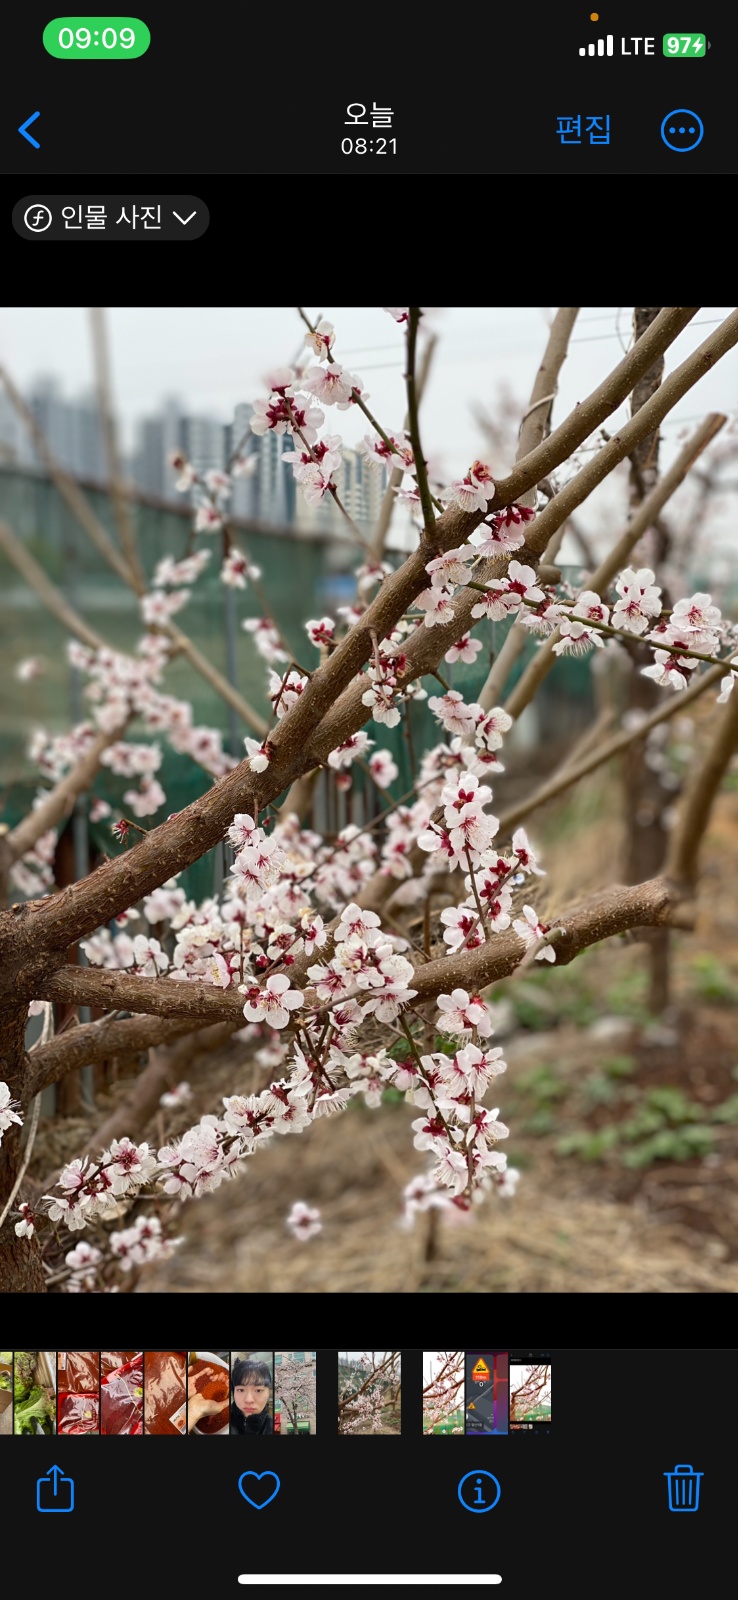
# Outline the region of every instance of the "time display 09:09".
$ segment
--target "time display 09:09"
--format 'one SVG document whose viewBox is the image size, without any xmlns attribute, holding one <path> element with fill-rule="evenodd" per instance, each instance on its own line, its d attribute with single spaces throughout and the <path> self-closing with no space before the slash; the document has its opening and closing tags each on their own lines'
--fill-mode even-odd
<svg viewBox="0 0 738 1600">
<path fill-rule="evenodd" d="M 389 153 L 396 154 L 396 138 L 387 139 L 383 138 L 368 141 L 362 137 L 353 140 L 347 137 L 342 140 L 341 150 L 345 154 L 355 153 L 361 155 L 368 153 L 376 153 L 381 155 Z"/>
<path fill-rule="evenodd" d="M 149 48 L 151 31 L 139 19 L 127 17 L 62 17 L 55 19 L 44 28 L 43 43 L 48 53 L 59 59 L 104 59 L 141 56 Z"/>
</svg>

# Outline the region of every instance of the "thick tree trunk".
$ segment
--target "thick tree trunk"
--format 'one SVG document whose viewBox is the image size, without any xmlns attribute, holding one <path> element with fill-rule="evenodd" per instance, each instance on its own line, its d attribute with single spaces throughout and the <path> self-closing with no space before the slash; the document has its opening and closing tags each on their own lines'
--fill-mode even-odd
<svg viewBox="0 0 738 1600">
<path fill-rule="evenodd" d="M 45 1287 L 37 1238 L 18 1238 L 15 1233 L 15 1212 L 22 1197 L 19 1193 L 0 1232 L 0 1293 L 22 1293 L 44 1292 Z M 7 1007 L 0 1017 L 0 1081 L 7 1083 L 13 1099 L 25 1110 L 27 1101 L 25 1090 L 25 1034 L 27 1005 Z M 3 1211 L 16 1179 L 21 1162 L 21 1128 L 13 1123 L 0 1142 L 0 1216 Z"/>
<path fill-rule="evenodd" d="M 13 1216 L 9 1216 L 0 1232 L 0 1293 L 46 1293 L 46 1288 L 41 1262 L 40 1250 L 36 1235 L 31 1238 L 17 1238 Z"/>
<path fill-rule="evenodd" d="M 638 742 L 630 747 L 623 764 L 624 798 L 626 829 L 624 881 L 635 884 L 657 876 L 666 857 L 667 837 L 663 822 L 664 809 L 675 797 L 663 789 L 659 772 L 647 764 L 645 743 Z M 658 429 L 638 443 L 630 457 L 630 503 L 632 515 L 658 480 L 660 435 Z M 669 1002 L 669 928 L 650 929 L 646 937 L 649 950 L 649 1009 L 658 1015 Z M 627 687 L 628 712 L 652 713 L 662 692 L 640 669 L 652 661 L 650 650 L 644 644 L 633 643 Z M 631 415 L 635 415 L 657 390 L 663 379 L 664 359 L 661 355 L 635 385 L 631 400 Z M 656 571 L 668 551 L 668 533 L 661 519 L 645 534 L 646 558 Z M 634 336 L 638 340 L 658 316 L 660 308 L 634 308 Z M 637 549 L 633 557 L 636 567 L 639 562 Z"/>
</svg>

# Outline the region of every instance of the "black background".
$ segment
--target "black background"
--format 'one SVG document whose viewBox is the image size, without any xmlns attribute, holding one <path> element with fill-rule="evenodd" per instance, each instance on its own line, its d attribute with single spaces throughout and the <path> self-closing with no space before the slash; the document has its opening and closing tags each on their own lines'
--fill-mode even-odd
<svg viewBox="0 0 738 1600">
<path fill-rule="evenodd" d="M 422 1436 L 422 1351 L 403 1351 L 402 1436 L 352 1439 L 335 1436 L 336 1353 L 318 1350 L 318 1434 L 298 1449 L 275 1436 L 253 1442 L 236 1437 L 209 1444 L 145 1438 L 90 1443 L 88 1439 L 0 1440 L 5 1572 L 26 1554 L 38 1586 L 98 1591 L 113 1600 L 162 1595 L 238 1595 L 237 1574 L 284 1573 L 337 1572 L 500 1573 L 500 1596 L 658 1596 L 666 1600 L 720 1593 L 731 1583 L 731 1533 L 735 1478 L 730 1441 L 736 1420 L 734 1352 L 714 1350 L 551 1350 L 553 1419 L 550 1431 L 475 1438 Z M 239 1345 L 243 1338 L 279 1348 L 288 1333 L 304 1339 L 324 1316 L 285 1299 L 282 1311 L 182 1309 L 169 1315 L 166 1330 L 180 1347 Z M 75 1480 L 76 1506 L 71 1516 L 41 1516 L 35 1511 L 35 1480 L 56 1463 Z M 468 1348 L 480 1348 L 504 1328 L 504 1312 L 493 1315 L 481 1300 L 475 1308 L 443 1316 Z M 498 1506 L 482 1515 L 467 1512 L 458 1501 L 458 1479 L 480 1466 L 494 1473 L 502 1487 Z M 105 1306 L 104 1321 L 126 1347 L 139 1347 L 150 1317 L 145 1299 Z M 670 1513 L 665 1473 L 685 1461 L 704 1474 L 697 1513 Z M 237 1481 L 244 1468 L 277 1471 L 282 1487 L 272 1504 L 257 1512 L 241 1498 Z M 15 1337 L 35 1327 L 34 1343 L 47 1344 L 53 1327 L 72 1320 L 18 1306 L 3 1324 Z M 342 1345 L 371 1332 L 385 1344 L 390 1330 L 383 1314 L 373 1307 L 350 1338 L 344 1330 L 356 1313 L 335 1318 Z M 104 1318 L 86 1302 L 87 1333 Z M 541 1316 L 531 1307 L 527 1326 L 542 1329 Z"/>
<path fill-rule="evenodd" d="M 316 13 L 292 7 L 175 7 L 157 0 L 135 0 L 153 38 L 147 54 L 133 60 L 58 60 L 43 50 L 42 33 L 55 8 L 33 1 L 7 9 L 3 21 L 4 84 L 0 170 L 33 176 L 21 192 L 38 190 L 47 176 L 82 174 L 115 177 L 131 172 L 174 175 L 168 191 L 198 187 L 192 178 L 209 174 L 256 175 L 430 174 L 435 176 L 719 174 L 734 171 L 736 145 L 732 101 L 736 24 L 732 9 L 711 1 L 682 8 L 669 0 L 622 8 L 602 0 L 596 26 L 589 21 L 592 5 L 480 7 L 467 1 L 435 11 L 399 3 L 388 8 L 336 8 Z M 698 149 L 681 155 L 667 149 L 659 135 L 663 116 L 684 104 L 702 116 L 706 133 Z M 610 145 L 560 145 L 556 118 L 578 114 L 583 118 L 611 114 Z M 704 31 L 712 46 L 703 59 L 673 60 L 662 57 L 662 35 L 686 23 L 687 31 Z M 392 108 L 392 128 L 346 127 L 348 105 L 355 102 Z M 364 136 L 368 141 L 397 138 L 397 154 L 343 155 L 342 139 Z M 613 32 L 616 54 L 611 58 L 579 58 L 578 47 Z M 654 56 L 621 56 L 619 40 L 632 35 L 654 37 Z M 41 148 L 35 151 L 16 130 L 36 110 L 41 114 L 31 130 Z M 324 215 L 328 194 L 310 196 L 318 215 Z M 238 211 L 249 196 L 234 189 L 232 203 Z"/>
</svg>

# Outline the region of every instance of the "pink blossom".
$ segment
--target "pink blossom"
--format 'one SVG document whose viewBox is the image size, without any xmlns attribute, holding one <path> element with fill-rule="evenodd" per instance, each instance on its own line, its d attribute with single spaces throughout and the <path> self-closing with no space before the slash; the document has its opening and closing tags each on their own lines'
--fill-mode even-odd
<svg viewBox="0 0 738 1600">
<path fill-rule="evenodd" d="M 445 908 L 440 915 L 440 920 L 445 926 L 443 941 L 448 945 L 450 952 L 454 953 L 461 948 L 470 949 L 478 948 L 484 941 L 484 935 L 477 911 L 463 905 L 456 908 Z"/>
<path fill-rule="evenodd" d="M 443 727 L 453 734 L 463 736 L 473 731 L 480 707 L 467 705 L 462 694 L 455 690 L 449 690 L 442 696 L 431 697 L 428 702 L 429 708 L 441 723 Z"/>
<path fill-rule="evenodd" d="M 529 603 L 536 604 L 545 598 L 543 590 L 536 586 L 534 569 L 512 560 L 508 567 L 507 575 L 501 579 L 491 579 L 487 586 L 489 593 L 483 602 L 472 608 L 472 616 L 487 616 L 493 619 L 500 619 L 520 609 L 522 605 Z"/>
<path fill-rule="evenodd" d="M 367 460 L 377 466 L 391 470 L 396 467 L 404 473 L 414 473 L 415 465 L 413 453 L 406 441 L 388 430 L 386 434 L 389 444 L 379 435 L 365 435 L 357 448 L 366 455 Z"/>
<path fill-rule="evenodd" d="M 319 1208 L 312 1208 L 303 1202 L 297 1201 L 293 1205 L 286 1221 L 286 1226 L 295 1237 L 304 1241 L 321 1231 L 322 1227 L 321 1214 Z"/>
<path fill-rule="evenodd" d="M 642 675 L 651 678 L 658 684 L 678 691 L 684 689 L 690 681 L 690 675 L 698 665 L 697 660 L 664 650 L 658 648 L 655 652 L 655 665 L 641 669 Z"/>
<path fill-rule="evenodd" d="M 22 683 L 28 682 L 42 675 L 45 670 L 45 664 L 42 657 L 28 657 L 16 663 L 14 670 L 14 676 Z"/>
<path fill-rule="evenodd" d="M 231 843 L 238 849 L 251 841 L 254 834 L 261 839 L 261 831 L 257 827 L 253 817 L 248 814 L 236 814 L 228 830 L 228 837 Z"/>
<path fill-rule="evenodd" d="M 717 697 L 717 703 L 726 703 L 733 690 L 734 684 L 738 675 L 735 671 L 730 671 L 728 675 L 722 678 L 720 684 L 720 692 Z M 738 657 L 734 657 L 730 662 L 731 668 L 738 668 Z"/>
<path fill-rule="evenodd" d="M 318 504 L 333 485 L 330 471 L 322 468 L 315 463 L 310 463 L 302 472 L 300 480 L 302 490 L 307 504 Z"/>
<path fill-rule="evenodd" d="M 400 722 L 400 711 L 395 702 L 394 690 L 390 685 L 383 683 L 376 683 L 362 694 L 362 704 L 371 707 L 373 720 L 393 728 Z"/>
<path fill-rule="evenodd" d="M 558 656 L 566 654 L 575 655 L 584 654 L 592 646 L 599 648 L 604 647 L 604 639 L 598 630 L 590 628 L 573 617 L 564 615 L 558 625 L 560 637 L 553 645 L 553 653 Z M 550 608 L 552 615 L 554 608 Z"/>
<path fill-rule="evenodd" d="M 153 815 L 166 801 L 166 794 L 155 777 L 145 777 L 138 791 L 132 790 L 125 791 L 123 795 L 124 802 L 133 812 L 134 816 L 141 817 Z"/>
<path fill-rule="evenodd" d="M 228 586 L 245 590 L 247 586 L 247 579 L 258 580 L 261 576 L 261 569 L 250 563 L 244 553 L 234 548 L 225 559 L 222 565 L 220 576 L 222 582 Z"/>
<path fill-rule="evenodd" d="M 362 729 L 361 730 L 355 734 L 351 735 L 340 745 L 328 755 L 328 765 L 334 769 L 347 768 L 358 758 L 364 755 L 374 743 Z"/>
<path fill-rule="evenodd" d="M 169 957 L 162 948 L 158 940 L 141 935 L 137 935 L 133 941 L 134 962 L 141 975 L 155 977 L 169 967 Z"/>
<path fill-rule="evenodd" d="M 680 600 L 673 607 L 671 618 L 671 625 L 676 628 L 686 628 L 691 633 L 716 635 L 721 625 L 721 613 L 718 607 L 711 603 L 712 597 L 707 593 L 697 593 L 689 598 Z"/>
<path fill-rule="evenodd" d="M 475 553 L 468 547 L 460 547 L 445 552 L 428 562 L 425 569 L 431 576 L 432 586 L 450 589 L 454 586 L 465 582 L 468 574 L 468 566 Z"/>
<path fill-rule="evenodd" d="M 356 571 L 357 587 L 362 594 L 376 584 L 381 584 L 386 576 L 390 575 L 393 569 L 389 563 L 370 560 L 360 566 Z M 359 612 L 352 620 L 358 620 Z"/>
<path fill-rule="evenodd" d="M 270 662 L 285 661 L 289 658 L 281 647 L 279 632 L 271 619 L 262 617 L 244 619 L 241 624 L 244 631 L 251 633 L 257 650 L 263 658 Z"/>
<path fill-rule="evenodd" d="M 166 557 L 158 562 L 153 579 L 153 588 L 179 586 L 195 582 L 211 560 L 211 550 L 204 549 L 178 562 L 171 557 Z"/>
<path fill-rule="evenodd" d="M 311 348 L 319 359 L 325 359 L 335 342 L 335 332 L 332 322 L 322 318 L 313 331 L 308 331 L 305 338 L 305 344 Z"/>
<path fill-rule="evenodd" d="M 0 1081 L 0 1144 L 4 1134 L 13 1123 L 19 1126 L 23 1126 L 23 1117 L 14 1109 L 18 1103 L 11 1099 L 10 1090 L 6 1082 Z"/>
<path fill-rule="evenodd" d="M 460 1195 L 467 1187 L 469 1176 L 466 1156 L 446 1143 L 439 1151 L 437 1164 L 433 1174 L 436 1181 L 449 1189 L 452 1195 Z"/>
<path fill-rule="evenodd" d="M 537 864 L 537 858 L 529 843 L 524 829 L 520 828 L 513 833 L 512 846 L 517 865 L 525 872 L 530 872 L 536 875 L 547 875 Z"/>
<path fill-rule="evenodd" d="M 312 367 L 303 381 L 303 388 L 322 403 L 329 406 L 335 404 L 345 408 L 351 401 L 354 389 L 361 393 L 363 387 L 361 379 L 347 372 L 336 362 L 326 368 L 320 367 Z"/>
<path fill-rule="evenodd" d="M 609 619 L 609 609 L 595 592 L 586 590 L 580 593 L 572 609 L 572 615 L 585 620 L 589 619 L 607 624 Z"/>
<path fill-rule="evenodd" d="M 454 989 L 450 995 L 438 995 L 437 1004 L 439 1012 L 439 1027 L 445 1034 L 465 1034 L 474 1030 L 482 1037 L 488 1037 L 492 1032 L 492 1024 L 487 1006 L 479 996 L 471 996 L 464 989 Z"/>
<path fill-rule="evenodd" d="M 334 943 L 352 939 L 370 945 L 375 943 L 378 936 L 376 931 L 381 927 L 380 918 L 376 912 L 362 910 L 357 903 L 349 903 L 341 913 L 340 920 L 334 934 Z"/>
<path fill-rule="evenodd" d="M 446 653 L 444 659 L 447 663 L 452 664 L 461 661 L 467 664 L 473 664 L 478 653 L 483 647 L 482 642 L 474 639 L 467 633 L 460 638 Z"/>
<path fill-rule="evenodd" d="M 240 986 L 240 992 L 247 995 L 244 1014 L 248 1021 L 257 1022 L 267 1020 L 270 1026 L 279 1029 L 286 1027 L 290 1021 L 290 1012 L 301 1007 L 304 1003 L 304 996 L 299 991 L 291 989 L 288 978 L 278 973 L 267 979 L 266 988 Z"/>
<path fill-rule="evenodd" d="M 280 678 L 275 672 L 270 673 L 269 690 L 270 698 L 274 704 L 277 718 L 281 719 L 297 702 L 308 680 L 297 672 L 292 670 Z"/>
<path fill-rule="evenodd" d="M 442 490 L 442 499 L 451 504 L 456 504 L 465 512 L 481 511 L 486 512 L 488 501 L 494 493 L 494 483 L 490 481 L 480 482 L 470 472 L 462 480 L 456 480 L 446 489 Z"/>
<path fill-rule="evenodd" d="M 271 759 L 272 749 L 267 741 L 260 742 L 247 736 L 244 740 L 244 744 L 248 757 L 248 765 L 251 770 L 257 773 L 265 771 Z"/>
<path fill-rule="evenodd" d="M 503 742 L 502 735 L 512 727 L 512 717 L 500 707 L 496 707 L 483 713 L 477 722 L 475 733 L 475 741 L 477 745 L 489 751 L 493 751 L 501 747 Z"/>
<path fill-rule="evenodd" d="M 181 589 L 174 593 L 168 594 L 159 591 L 142 597 L 140 602 L 142 614 L 147 624 L 165 626 L 169 619 L 185 605 L 190 597 L 190 590 Z"/>
<path fill-rule="evenodd" d="M 84 1241 L 80 1241 L 76 1247 L 65 1255 L 65 1262 L 73 1271 L 78 1272 L 86 1268 L 95 1268 L 102 1260 L 102 1252 L 96 1247 L 91 1245 Z"/>
<path fill-rule="evenodd" d="M 223 515 L 211 504 L 206 504 L 198 508 L 195 519 L 195 531 L 214 534 L 222 530 L 224 523 Z"/>
<path fill-rule="evenodd" d="M 228 474 L 218 469 L 210 469 L 205 472 L 204 479 L 205 484 L 210 493 L 221 499 L 229 499 L 232 489 L 232 483 Z"/>
<path fill-rule="evenodd" d="M 647 568 L 635 570 L 628 566 L 621 573 L 614 584 L 619 596 L 612 613 L 612 626 L 640 635 L 644 633 L 651 624 L 651 619 L 661 614 L 661 588 L 654 585 L 654 572 Z"/>
<path fill-rule="evenodd" d="M 188 1082 L 182 1081 L 171 1090 L 164 1092 L 160 1097 L 159 1104 L 166 1109 L 177 1109 L 192 1099 L 192 1091 Z"/>
<path fill-rule="evenodd" d="M 336 621 L 329 617 L 324 617 L 320 619 L 308 621 L 304 626 L 310 640 L 317 648 L 334 642 Z"/>
<path fill-rule="evenodd" d="M 529 948 L 549 933 L 550 928 L 539 921 L 538 916 L 534 908 L 528 905 L 523 905 L 524 919 L 514 919 L 513 928 L 525 945 Z M 556 952 L 550 944 L 537 951 L 535 959 L 553 963 L 556 959 Z"/>
<path fill-rule="evenodd" d="M 399 770 L 389 750 L 375 750 L 374 754 L 369 759 L 369 767 L 373 778 L 378 787 L 385 789 L 399 777 Z"/>
<path fill-rule="evenodd" d="M 437 625 L 443 625 L 453 620 L 455 613 L 450 601 L 453 591 L 440 586 L 435 586 L 420 593 L 416 598 L 415 605 L 425 612 L 424 623 L 427 629 Z"/>
</svg>

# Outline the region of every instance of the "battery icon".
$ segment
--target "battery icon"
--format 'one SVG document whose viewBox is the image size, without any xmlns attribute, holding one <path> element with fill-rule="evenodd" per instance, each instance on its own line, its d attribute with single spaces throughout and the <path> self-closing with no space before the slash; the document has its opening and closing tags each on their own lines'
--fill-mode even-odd
<svg viewBox="0 0 738 1600">
<path fill-rule="evenodd" d="M 596 44 L 592 43 L 584 47 L 579 47 L 579 55 L 583 57 L 587 55 L 592 56 L 612 56 L 614 52 L 614 35 L 607 35 L 605 40 L 599 39 Z"/>
</svg>

